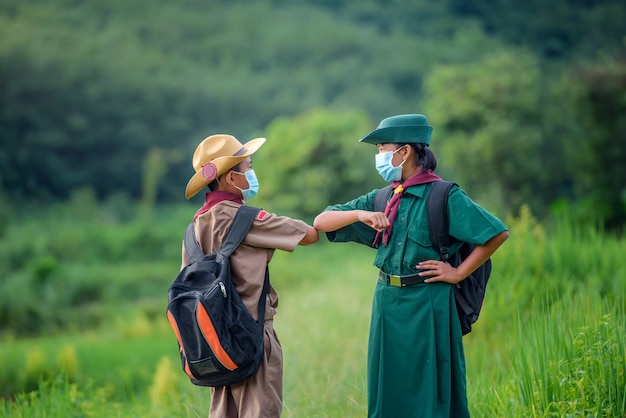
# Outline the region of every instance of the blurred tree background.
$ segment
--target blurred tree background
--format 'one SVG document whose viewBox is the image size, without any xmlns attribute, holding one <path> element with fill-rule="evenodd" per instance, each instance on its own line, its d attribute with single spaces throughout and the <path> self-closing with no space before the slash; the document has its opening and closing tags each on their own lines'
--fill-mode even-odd
<svg viewBox="0 0 626 418">
<path fill-rule="evenodd" d="M 626 217 L 626 2 L 615 0 L 563 0 L 559 2 L 495 0 L 411 0 L 315 1 L 289 0 L 231 1 L 1 0 L 0 13 L 0 216 L 28 205 L 67 200 L 77 191 L 89 187 L 97 200 L 119 199 L 151 205 L 183 201 L 183 189 L 192 172 L 190 158 L 197 143 L 212 133 L 233 133 L 243 142 L 255 136 L 268 136 L 268 142 L 253 160 L 263 188 L 258 198 L 268 209 L 309 219 L 328 204 L 343 201 L 381 185 L 373 166 L 373 149 L 356 141 L 386 116 L 400 113 L 426 113 L 435 128 L 433 142 L 442 176 L 455 180 L 475 198 L 502 215 L 516 212 L 526 203 L 539 218 L 566 212 L 579 218 L 602 221 L 609 227 L 621 227 Z"/>
</svg>

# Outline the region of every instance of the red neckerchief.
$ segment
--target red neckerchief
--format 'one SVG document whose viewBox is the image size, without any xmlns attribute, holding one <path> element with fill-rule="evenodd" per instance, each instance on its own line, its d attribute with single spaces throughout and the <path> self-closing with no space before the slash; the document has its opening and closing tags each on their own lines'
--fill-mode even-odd
<svg viewBox="0 0 626 418">
<path fill-rule="evenodd" d="M 212 191 L 214 192 L 207 193 L 206 196 L 204 205 L 196 212 L 194 216 L 194 220 L 200 215 L 206 212 L 218 203 L 224 201 L 231 201 L 236 203 L 243 204 L 242 200 L 236 196 L 228 192 L 220 191 Z"/>
<path fill-rule="evenodd" d="M 382 243 L 386 246 L 390 237 L 393 224 L 397 214 L 402 194 L 408 188 L 415 185 L 428 183 L 441 180 L 442 179 L 430 170 L 426 171 L 422 171 L 408 179 L 404 183 L 397 181 L 392 182 L 392 186 L 394 190 L 393 194 L 386 206 L 384 213 L 388 217 L 390 224 L 390 226 L 386 228 L 382 234 Z M 381 235 L 380 230 L 376 235 L 374 241 L 374 246 L 377 246 Z"/>
</svg>

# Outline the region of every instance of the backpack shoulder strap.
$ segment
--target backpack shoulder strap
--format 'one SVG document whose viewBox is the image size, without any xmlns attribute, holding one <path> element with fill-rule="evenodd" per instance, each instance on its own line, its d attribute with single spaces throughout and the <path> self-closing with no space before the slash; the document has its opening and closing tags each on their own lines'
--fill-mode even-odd
<svg viewBox="0 0 626 418">
<path fill-rule="evenodd" d="M 256 207 L 242 205 L 238 209 L 236 214 L 217 254 L 216 261 L 219 262 L 225 258 L 228 258 L 241 243 L 251 227 L 254 220 L 261 209 Z M 261 328 L 263 327 L 266 305 L 266 295 L 270 292 L 269 283 L 269 270 L 266 265 L 263 290 L 260 296 L 258 305 L 257 322 Z"/>
<path fill-rule="evenodd" d="M 220 257 L 224 258 L 228 258 L 242 242 L 249 230 L 256 216 L 261 209 L 255 207 L 242 205 L 238 208 L 237 212 L 225 237 L 218 252 L 217 261 L 220 261 Z"/>
<path fill-rule="evenodd" d="M 204 254 L 198 242 L 195 237 L 195 231 L 194 224 L 192 221 L 187 227 L 185 232 L 184 239 L 184 245 L 187 256 L 190 263 L 194 262 L 202 258 Z"/>
<path fill-rule="evenodd" d="M 392 192 L 392 186 L 388 185 L 380 189 L 376 192 L 373 210 L 375 212 L 384 212 L 389 198 Z"/>
<path fill-rule="evenodd" d="M 450 243 L 449 232 L 449 223 L 447 210 L 448 196 L 449 190 L 455 182 L 445 181 L 434 181 L 427 198 L 427 216 L 432 245 L 440 255 L 443 261 L 447 261 L 449 256 L 448 249 Z"/>
<path fill-rule="evenodd" d="M 256 216 L 260 209 L 255 207 L 242 205 L 237 211 L 235 216 L 218 252 L 218 258 L 228 258 L 242 242 L 250 228 Z M 195 231 L 194 224 L 192 221 L 188 226 L 185 232 L 184 241 L 185 250 L 187 254 L 190 263 L 198 260 L 205 255 L 195 237 Z"/>
</svg>

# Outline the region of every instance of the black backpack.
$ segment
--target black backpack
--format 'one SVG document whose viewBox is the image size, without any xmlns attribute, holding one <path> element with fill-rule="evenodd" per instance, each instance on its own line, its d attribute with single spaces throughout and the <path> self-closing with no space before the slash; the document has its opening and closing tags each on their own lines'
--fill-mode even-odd
<svg viewBox="0 0 626 418">
<path fill-rule="evenodd" d="M 229 258 L 245 237 L 260 209 L 241 205 L 218 252 L 210 254 L 204 254 L 195 238 L 193 222 L 187 227 L 184 238 L 185 249 L 190 263 L 182 269 L 169 288 L 167 317 L 177 337 L 182 365 L 183 369 L 193 384 L 201 386 L 227 386 L 244 380 L 256 372 L 263 358 L 263 331 L 266 297 L 269 290 L 269 272 L 266 265 L 264 287 L 259 301 L 258 320 L 256 322 L 246 309 L 231 279 L 230 264 Z"/>
<path fill-rule="evenodd" d="M 472 251 L 475 245 L 464 242 L 459 250 L 451 256 L 448 251 L 450 244 L 450 237 L 448 231 L 449 222 L 447 213 L 448 193 L 454 183 L 449 181 L 437 181 L 432 184 L 427 200 L 427 216 L 432 245 L 438 252 L 442 260 L 447 262 L 456 268 Z M 473 325 L 477 320 L 483 304 L 486 288 L 492 269 L 492 261 L 488 259 L 464 280 L 454 286 L 454 291 L 457 311 L 463 335 L 470 333 Z M 378 191 L 375 197 L 374 210 L 383 213 L 387 201 L 392 190 L 392 186 L 386 186 Z"/>
</svg>

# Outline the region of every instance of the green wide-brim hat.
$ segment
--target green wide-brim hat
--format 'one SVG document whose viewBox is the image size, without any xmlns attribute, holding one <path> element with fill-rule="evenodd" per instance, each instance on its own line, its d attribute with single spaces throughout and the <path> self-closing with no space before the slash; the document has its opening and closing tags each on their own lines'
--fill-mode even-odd
<svg viewBox="0 0 626 418">
<path fill-rule="evenodd" d="M 423 143 L 429 145 L 433 128 L 429 126 L 426 116 L 419 114 L 406 114 L 388 117 L 382 120 L 376 129 L 359 140 L 359 142 L 363 142 L 372 144 L 387 143 Z"/>
</svg>

